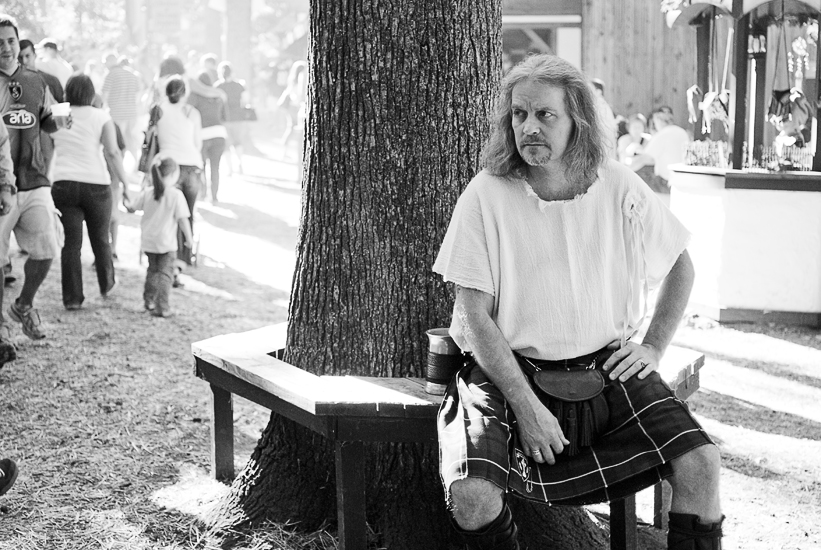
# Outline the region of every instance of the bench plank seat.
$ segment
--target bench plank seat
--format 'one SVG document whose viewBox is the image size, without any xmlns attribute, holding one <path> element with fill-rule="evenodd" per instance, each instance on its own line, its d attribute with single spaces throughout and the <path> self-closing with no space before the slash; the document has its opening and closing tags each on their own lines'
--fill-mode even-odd
<svg viewBox="0 0 821 550">
<path fill-rule="evenodd" d="M 212 392 L 212 468 L 214 476 L 221 480 L 233 480 L 233 428 L 232 395 L 236 394 L 255 402 L 327 437 L 335 443 L 340 549 L 365 548 L 364 491 L 364 476 L 360 466 L 364 442 L 414 442 L 435 443 L 437 439 L 435 420 L 442 398 L 425 393 L 425 379 L 412 377 L 396 378 L 353 376 L 317 376 L 282 361 L 288 325 L 283 323 L 241 333 L 221 335 L 192 344 L 195 375 L 210 383 Z M 680 399 L 686 399 L 699 389 L 699 371 L 704 363 L 704 355 L 696 351 L 669 346 L 658 372 Z M 634 549 L 636 544 L 635 496 L 611 503 L 611 550 Z M 663 525 L 661 503 L 665 495 L 659 484 L 656 489 L 656 526 Z"/>
</svg>

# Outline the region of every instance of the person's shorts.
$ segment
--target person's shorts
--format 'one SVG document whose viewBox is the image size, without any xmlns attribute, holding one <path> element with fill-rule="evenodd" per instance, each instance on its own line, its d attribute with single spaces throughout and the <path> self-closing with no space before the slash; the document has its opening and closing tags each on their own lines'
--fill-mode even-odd
<svg viewBox="0 0 821 550">
<path fill-rule="evenodd" d="M 27 191 L 20 191 L 12 197 L 12 208 L 8 214 L 0 217 L 0 257 L 7 263 L 9 259 L 9 252 L 11 232 L 14 231 L 15 237 L 21 249 L 27 253 L 32 260 L 49 260 L 55 258 L 60 252 L 62 246 L 58 239 L 62 232 L 62 225 L 59 219 L 59 214 L 53 203 L 50 187 L 41 187 Z"/>
<path fill-rule="evenodd" d="M 242 146 L 245 140 L 246 125 L 245 121 L 230 121 L 224 123 L 228 134 L 228 146 Z"/>
</svg>

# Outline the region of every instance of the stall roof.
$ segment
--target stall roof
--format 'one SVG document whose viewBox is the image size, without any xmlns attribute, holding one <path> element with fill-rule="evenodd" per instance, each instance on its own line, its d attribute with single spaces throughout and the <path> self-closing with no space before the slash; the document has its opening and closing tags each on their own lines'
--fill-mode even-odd
<svg viewBox="0 0 821 550">
<path fill-rule="evenodd" d="M 783 12 L 788 15 L 807 14 L 821 14 L 821 0 L 691 0 L 685 2 L 681 9 L 666 12 L 666 20 L 668 27 L 691 24 L 698 19 L 709 10 L 716 9 L 721 13 L 726 14 L 734 13 L 738 16 L 745 15 L 758 8 L 766 7 L 780 14 L 783 6 Z"/>
<path fill-rule="evenodd" d="M 821 12 L 821 0 L 784 0 L 784 10 L 786 14 L 795 13 L 807 13 L 808 11 Z M 780 7 L 782 0 L 743 0 L 742 9 L 743 14 L 747 14 L 758 7 L 767 4 L 771 4 Z M 810 7 L 810 10 L 805 9 Z"/>
<path fill-rule="evenodd" d="M 665 15 L 668 27 L 683 25 L 687 25 L 699 18 L 706 12 L 712 10 L 717 10 L 721 13 L 728 14 L 732 12 L 733 0 L 691 0 L 686 6 L 682 6 L 681 9 L 668 11 Z"/>
</svg>

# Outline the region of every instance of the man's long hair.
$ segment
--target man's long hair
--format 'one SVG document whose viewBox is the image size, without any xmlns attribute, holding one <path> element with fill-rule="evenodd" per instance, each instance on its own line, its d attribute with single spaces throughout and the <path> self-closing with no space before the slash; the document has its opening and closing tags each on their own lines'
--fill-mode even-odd
<svg viewBox="0 0 821 550">
<path fill-rule="evenodd" d="M 568 174 L 575 182 L 591 184 L 596 179 L 598 170 L 606 158 L 595 102 L 587 80 L 581 72 L 569 63 L 558 57 L 544 54 L 529 57 L 513 68 L 503 80 L 492 120 L 492 131 L 482 153 L 482 164 L 491 174 L 503 177 L 512 176 L 521 176 L 527 165 L 517 150 L 512 123 L 512 90 L 518 83 L 531 80 L 563 89 L 565 93 L 565 106 L 574 123 L 570 141 L 562 158 Z"/>
</svg>

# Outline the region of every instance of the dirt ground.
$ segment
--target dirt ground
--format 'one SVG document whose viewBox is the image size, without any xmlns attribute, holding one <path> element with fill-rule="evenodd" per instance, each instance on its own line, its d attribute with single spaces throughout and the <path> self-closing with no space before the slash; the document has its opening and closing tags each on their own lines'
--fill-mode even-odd
<svg viewBox="0 0 821 550">
<path fill-rule="evenodd" d="M 227 487 L 209 479 L 209 392 L 206 384 L 193 376 L 189 344 L 215 335 L 246 330 L 286 320 L 298 222 L 300 193 L 294 155 L 260 139 L 261 156 L 246 156 L 244 176 L 225 177 L 220 205 L 202 203 L 195 228 L 201 236 L 199 265 L 185 274 L 185 288 L 173 291 L 172 302 L 176 316 L 158 320 L 141 311 L 145 263 L 138 258 L 139 217 L 124 214 L 117 270 L 119 285 L 115 296 L 103 301 L 95 287 L 90 250 L 83 255 L 87 299 L 83 310 L 67 312 L 61 306 L 59 262 L 55 264 L 36 301 L 49 337 L 36 343 L 17 333 L 20 359 L 0 370 L 0 456 L 16 459 L 22 471 L 14 489 L 0 500 L 0 549 L 161 549 L 214 548 L 218 542 L 198 528 L 196 520 Z M 726 516 L 724 549 L 821 549 L 821 334 L 818 330 L 770 325 L 721 326 L 692 316 L 678 333 L 675 344 L 703 351 L 708 357 L 701 378 L 701 389 L 690 405 L 722 449 L 722 491 Z M 290 526 L 271 525 L 233 548 L 335 548 L 329 534 L 289 535 Z M 235 407 L 237 469 L 242 467 L 269 415 L 266 410 L 238 398 Z M 640 517 L 649 522 L 649 494 L 640 496 Z M 19 281 L 5 290 L 7 302 L 19 293 Z M 21 278 L 23 257 L 14 258 L 14 272 Z M 657 531 L 652 540 L 664 540 Z"/>
</svg>

